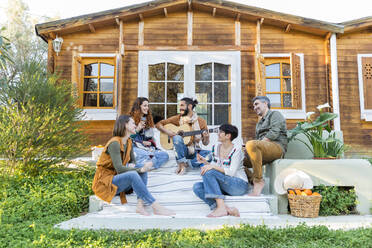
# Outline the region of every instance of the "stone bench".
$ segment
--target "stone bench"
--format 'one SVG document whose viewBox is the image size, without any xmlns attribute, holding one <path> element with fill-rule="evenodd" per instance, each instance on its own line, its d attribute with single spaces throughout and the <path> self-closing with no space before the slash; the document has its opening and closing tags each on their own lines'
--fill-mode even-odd
<svg viewBox="0 0 372 248">
<path fill-rule="evenodd" d="M 274 189 L 274 180 L 279 173 L 285 169 L 289 168 L 293 168 L 301 170 L 308 174 L 312 179 L 315 186 L 322 184 L 329 186 L 341 186 L 354 187 L 357 197 L 358 196 L 356 210 L 361 214 L 369 214 L 372 207 L 372 166 L 367 160 L 361 159 L 345 159 L 323 160 L 314 160 L 311 153 L 304 144 L 298 141 L 291 141 L 288 145 L 288 150 L 284 158 L 276 160 L 270 164 L 266 165 L 264 170 L 266 179 L 267 177 L 270 183 L 269 193 L 278 197 L 278 213 L 283 214 L 288 213 L 288 201 L 286 195 L 278 195 Z M 343 133 L 338 133 L 339 137 Z M 304 139 L 304 136 L 299 138 Z"/>
</svg>

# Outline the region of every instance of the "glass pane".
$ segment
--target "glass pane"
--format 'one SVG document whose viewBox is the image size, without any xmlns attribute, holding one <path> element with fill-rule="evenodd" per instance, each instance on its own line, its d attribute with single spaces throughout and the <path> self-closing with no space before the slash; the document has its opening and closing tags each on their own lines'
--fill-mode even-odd
<svg viewBox="0 0 372 248">
<path fill-rule="evenodd" d="M 292 98 L 291 94 L 283 94 L 283 107 L 288 107 L 288 108 L 292 107 Z"/>
<path fill-rule="evenodd" d="M 285 78 L 284 81 L 285 87 L 285 91 L 291 91 L 291 79 L 289 78 Z"/>
<path fill-rule="evenodd" d="M 218 82 L 220 83 L 215 82 L 214 85 L 214 98 L 215 96 L 214 102 L 220 103 L 224 102 L 225 103 L 230 102 L 230 83 L 228 82 Z"/>
<path fill-rule="evenodd" d="M 182 99 L 181 95 L 183 95 L 183 83 L 167 83 L 167 102 L 176 103 L 181 99 Z"/>
<path fill-rule="evenodd" d="M 279 92 L 281 91 L 280 80 L 281 79 L 266 79 L 266 91 L 269 92 Z"/>
<path fill-rule="evenodd" d="M 113 77 L 114 75 L 114 66 L 109 64 L 103 63 L 101 63 L 100 66 L 101 66 L 100 71 L 100 75 L 103 76 L 109 76 Z"/>
<path fill-rule="evenodd" d="M 230 105 L 215 105 L 214 108 L 214 125 L 220 125 L 225 123 L 229 123 L 230 115 Z"/>
<path fill-rule="evenodd" d="M 160 121 L 161 120 L 165 119 L 164 112 L 165 114 L 165 105 L 163 104 L 151 104 L 150 106 L 152 115 L 153 117 L 154 123 L 156 123 Z"/>
<path fill-rule="evenodd" d="M 100 82 L 100 91 L 107 91 L 112 92 L 114 87 L 114 79 L 102 79 L 101 77 Z"/>
<path fill-rule="evenodd" d="M 226 65 L 217 63 L 214 63 L 214 80 L 230 80 L 230 65 Z"/>
<path fill-rule="evenodd" d="M 83 99 L 83 106 L 86 107 L 97 107 L 97 94 L 85 93 Z"/>
<path fill-rule="evenodd" d="M 200 104 L 198 104 L 195 108 L 196 113 L 197 111 L 198 116 L 206 120 L 207 121 L 207 125 L 212 125 L 212 105 Z"/>
<path fill-rule="evenodd" d="M 148 87 L 149 95 L 149 101 L 152 102 L 164 102 L 165 100 L 165 84 L 163 83 L 149 83 Z"/>
<path fill-rule="evenodd" d="M 96 63 L 92 64 L 89 64 L 84 66 L 84 75 L 87 76 L 98 76 L 98 64 Z"/>
<path fill-rule="evenodd" d="M 291 71 L 290 64 L 286 63 L 284 63 L 282 64 L 283 76 L 291 76 Z"/>
<path fill-rule="evenodd" d="M 195 91 L 197 99 L 199 103 L 211 103 L 212 101 L 212 84 L 210 83 L 204 82 L 206 83 L 197 83 L 196 81 L 195 86 Z"/>
<path fill-rule="evenodd" d="M 207 64 L 200 65 L 196 65 L 195 68 L 195 80 L 200 81 L 211 81 L 212 79 L 212 65 L 211 63 L 207 63 Z"/>
<path fill-rule="evenodd" d="M 180 65 L 169 63 L 167 65 L 167 80 L 172 81 L 183 81 L 184 79 L 184 66 L 182 65 Z"/>
<path fill-rule="evenodd" d="M 269 77 L 279 77 L 280 75 L 280 64 L 278 63 L 274 63 L 276 64 L 267 65 L 266 68 L 266 76 Z"/>
<path fill-rule="evenodd" d="M 100 94 L 100 107 L 113 107 L 113 94 Z"/>
<path fill-rule="evenodd" d="M 98 80 L 94 78 L 85 78 L 84 81 L 84 91 L 97 91 L 97 84 Z"/>
<path fill-rule="evenodd" d="M 266 94 L 266 96 L 270 99 L 271 107 L 281 107 L 281 98 L 280 94 Z"/>
<path fill-rule="evenodd" d="M 161 64 L 149 65 L 149 80 L 152 81 L 164 81 L 165 79 L 165 63 L 159 63 Z"/>
<path fill-rule="evenodd" d="M 175 115 L 177 115 L 177 105 L 172 105 L 168 104 L 167 107 L 167 118 L 171 117 Z"/>
</svg>

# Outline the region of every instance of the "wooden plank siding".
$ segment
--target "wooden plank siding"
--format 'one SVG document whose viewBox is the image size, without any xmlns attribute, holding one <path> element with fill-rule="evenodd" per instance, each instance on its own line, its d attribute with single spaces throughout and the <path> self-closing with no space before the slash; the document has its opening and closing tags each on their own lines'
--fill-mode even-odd
<svg viewBox="0 0 372 248">
<path fill-rule="evenodd" d="M 342 35 L 338 35 L 337 41 L 339 88 L 341 124 L 341 129 L 343 132 L 345 143 L 351 146 L 350 153 L 367 154 L 372 155 L 370 148 L 372 145 L 372 123 L 361 120 L 360 108 L 359 89 L 357 55 L 360 54 L 372 54 L 372 41 L 371 30 L 365 29 L 367 30 Z"/>
</svg>

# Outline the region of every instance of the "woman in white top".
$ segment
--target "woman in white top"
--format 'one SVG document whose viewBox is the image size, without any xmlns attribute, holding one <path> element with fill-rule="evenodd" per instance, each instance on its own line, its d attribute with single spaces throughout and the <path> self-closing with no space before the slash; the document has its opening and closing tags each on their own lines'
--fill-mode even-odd
<svg viewBox="0 0 372 248">
<path fill-rule="evenodd" d="M 203 180 L 203 182 L 194 183 L 193 189 L 194 193 L 201 199 L 209 205 L 212 211 L 207 217 L 220 217 L 228 215 L 231 215 L 239 217 L 240 215 L 239 211 L 233 207 L 229 207 L 224 203 L 225 195 L 237 196 L 246 194 L 251 188 L 244 170 L 243 161 L 244 155 L 240 146 L 235 145 L 231 142 L 238 136 L 238 130 L 235 126 L 228 124 L 224 124 L 219 127 L 218 140 L 221 143 L 212 147 L 212 158 L 208 160 L 198 154 L 198 158 L 199 162 L 205 164 L 201 169 L 201 173 Z"/>
</svg>

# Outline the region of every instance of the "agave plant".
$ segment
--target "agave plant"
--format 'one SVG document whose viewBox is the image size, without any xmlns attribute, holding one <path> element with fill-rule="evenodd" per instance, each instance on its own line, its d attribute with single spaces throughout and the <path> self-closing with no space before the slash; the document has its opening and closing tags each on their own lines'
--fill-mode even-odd
<svg viewBox="0 0 372 248">
<path fill-rule="evenodd" d="M 345 149 L 345 145 L 343 143 L 340 139 L 336 138 L 336 133 L 332 131 L 329 125 L 329 121 L 333 120 L 338 116 L 337 114 L 323 111 L 324 108 L 328 108 L 330 107 L 328 103 L 316 107 L 319 109 L 319 116 L 313 121 L 311 118 L 311 116 L 316 113 L 312 112 L 307 113 L 307 117 L 305 121 L 298 122 L 296 127 L 290 131 L 290 136 L 289 140 L 297 140 L 305 144 L 308 149 L 313 153 L 314 157 L 329 158 L 334 157 L 332 158 L 340 157 L 343 153 Z M 311 145 L 304 141 L 295 137 L 301 133 L 305 135 L 309 141 Z"/>
</svg>

